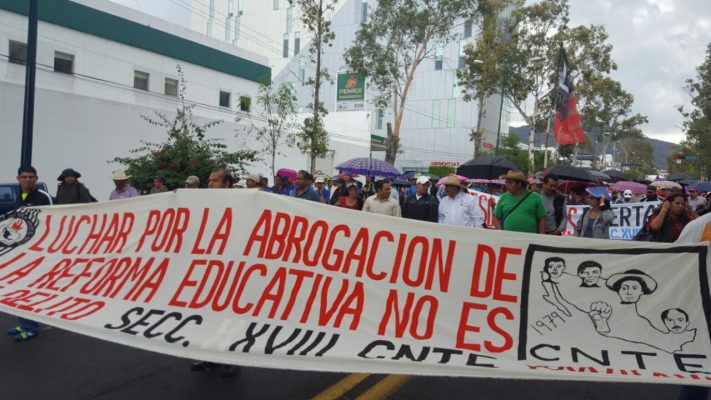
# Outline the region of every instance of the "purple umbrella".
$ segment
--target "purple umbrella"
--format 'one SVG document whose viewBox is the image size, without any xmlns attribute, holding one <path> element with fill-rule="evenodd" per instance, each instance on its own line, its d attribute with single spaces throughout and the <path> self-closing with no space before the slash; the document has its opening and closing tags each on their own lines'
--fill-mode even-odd
<svg viewBox="0 0 711 400">
<path fill-rule="evenodd" d="M 398 177 L 403 174 L 393 166 L 385 161 L 371 158 L 356 158 L 343 162 L 334 168 L 342 172 L 367 176 L 374 176 L 390 178 Z"/>
<path fill-rule="evenodd" d="M 280 168 L 276 173 L 277 176 L 285 176 L 292 180 L 292 181 L 296 179 L 298 175 L 296 171 L 291 169 L 285 168 Z"/>
<path fill-rule="evenodd" d="M 646 193 L 647 186 L 643 184 L 637 182 L 631 181 L 619 181 L 610 186 L 614 191 L 622 191 L 629 190 L 635 194 L 642 194 Z"/>
</svg>

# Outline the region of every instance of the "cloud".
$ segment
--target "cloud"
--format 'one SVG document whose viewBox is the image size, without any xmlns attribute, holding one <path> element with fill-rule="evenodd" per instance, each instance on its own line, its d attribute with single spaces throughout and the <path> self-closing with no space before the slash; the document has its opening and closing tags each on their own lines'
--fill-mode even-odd
<svg viewBox="0 0 711 400">
<path fill-rule="evenodd" d="M 645 133 L 659 139 L 678 142 L 684 135 L 680 135 L 681 115 L 675 110 L 678 105 L 689 104 L 689 99 L 682 88 L 685 80 L 696 76 L 695 68 L 704 61 L 706 49 L 711 40 L 711 3 L 707 0 L 692 0 L 681 2 L 669 0 L 630 0 L 611 4 L 604 0 L 570 0 L 571 26 L 593 24 L 604 25 L 609 35 L 609 42 L 613 45 L 612 56 L 620 68 L 611 75 L 622 83 L 623 88 L 635 96 L 633 111 L 647 116 L 650 122 L 642 127 Z"/>
</svg>

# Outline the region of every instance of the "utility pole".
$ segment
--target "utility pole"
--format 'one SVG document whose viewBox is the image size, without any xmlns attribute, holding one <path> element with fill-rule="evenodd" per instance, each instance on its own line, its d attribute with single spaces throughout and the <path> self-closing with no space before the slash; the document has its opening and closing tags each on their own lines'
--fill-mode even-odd
<svg viewBox="0 0 711 400">
<path fill-rule="evenodd" d="M 38 0 L 30 0 L 30 4 L 28 16 L 28 30 L 26 64 L 25 91 L 23 117 L 23 124 L 21 148 L 21 166 L 28 166 L 32 164 L 33 130 L 35 83 L 37 45 L 38 11 Z"/>
</svg>

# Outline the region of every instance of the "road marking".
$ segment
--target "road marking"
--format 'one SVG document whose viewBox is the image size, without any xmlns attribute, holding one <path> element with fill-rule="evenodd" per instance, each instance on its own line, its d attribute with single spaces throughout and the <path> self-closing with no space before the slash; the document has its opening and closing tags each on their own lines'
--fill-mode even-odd
<svg viewBox="0 0 711 400">
<path fill-rule="evenodd" d="M 371 374 L 357 373 L 355 374 L 350 374 L 335 384 L 313 397 L 312 400 L 334 400 L 339 398 L 351 390 L 360 383 L 367 378 Z"/>
<path fill-rule="evenodd" d="M 397 390 L 398 388 L 411 379 L 411 376 L 403 375 L 389 375 L 373 386 L 360 396 L 355 399 L 358 400 L 377 400 L 386 398 Z"/>
</svg>

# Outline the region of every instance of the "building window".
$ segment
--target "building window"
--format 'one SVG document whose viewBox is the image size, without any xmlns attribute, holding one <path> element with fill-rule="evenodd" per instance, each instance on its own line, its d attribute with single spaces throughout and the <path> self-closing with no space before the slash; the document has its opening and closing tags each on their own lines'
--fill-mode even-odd
<svg viewBox="0 0 711 400">
<path fill-rule="evenodd" d="M 73 74 L 74 55 L 69 54 L 55 51 L 54 58 L 54 71 L 60 73 Z"/>
<path fill-rule="evenodd" d="M 461 69 L 465 68 L 466 60 L 466 49 L 471 48 L 473 47 L 473 43 L 469 40 L 462 40 L 464 41 L 460 41 L 460 45 L 458 61 L 458 69 Z"/>
<path fill-rule="evenodd" d="M 230 106 L 230 99 L 231 95 L 230 92 L 223 91 L 219 91 L 219 104 L 221 107 L 225 107 L 229 108 Z"/>
<path fill-rule="evenodd" d="M 284 34 L 283 39 L 283 58 L 288 58 L 289 56 L 289 36 L 288 34 Z"/>
<path fill-rule="evenodd" d="M 466 38 L 470 38 L 472 35 L 472 21 L 466 21 L 464 24 L 464 28 L 463 37 Z"/>
<path fill-rule="evenodd" d="M 306 76 L 306 68 L 305 61 L 303 56 L 302 56 L 300 57 L 299 58 L 299 78 L 302 84 L 304 83 Z"/>
<path fill-rule="evenodd" d="M 381 130 L 383 129 L 384 111 L 383 109 L 378 109 L 376 112 L 376 128 L 377 130 Z"/>
<path fill-rule="evenodd" d="M 444 49 L 444 45 L 439 43 L 436 45 L 435 52 L 435 56 L 434 60 L 435 64 L 435 70 L 442 70 L 443 68 Z"/>
<path fill-rule="evenodd" d="M 279 7 L 280 0 L 273 0 L 273 9 L 278 11 Z"/>
<path fill-rule="evenodd" d="M 178 81 L 175 79 L 169 78 L 165 78 L 164 91 L 165 95 L 170 96 L 177 97 L 178 93 Z"/>
<path fill-rule="evenodd" d="M 146 91 L 150 90 L 149 89 L 149 73 L 144 72 L 136 70 L 134 72 L 134 88 Z"/>
<path fill-rule="evenodd" d="M 240 111 L 249 113 L 251 109 L 251 98 L 248 96 L 240 96 Z"/>
<path fill-rule="evenodd" d="M 229 15 L 225 20 L 225 41 L 230 41 L 232 37 L 232 19 Z"/>
<path fill-rule="evenodd" d="M 360 18 L 362 23 L 363 23 L 367 22 L 368 12 L 368 0 L 363 0 L 361 1 L 360 14 Z"/>
<path fill-rule="evenodd" d="M 286 21 L 286 33 L 291 33 L 293 26 L 293 7 L 289 7 L 287 8 Z"/>
<path fill-rule="evenodd" d="M 9 43 L 9 62 L 23 65 L 26 63 L 27 55 L 27 47 L 26 43 L 10 40 Z"/>
<path fill-rule="evenodd" d="M 301 43 L 300 44 L 301 39 L 300 36 L 300 32 L 295 32 L 294 37 L 295 35 L 294 42 L 294 55 L 296 55 L 300 53 L 300 49 Z"/>
<path fill-rule="evenodd" d="M 234 0 L 228 0 L 227 8 L 228 8 L 227 12 L 228 16 L 233 16 L 234 14 Z"/>
</svg>

